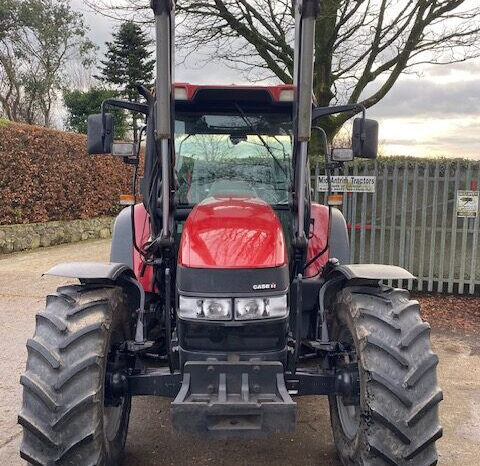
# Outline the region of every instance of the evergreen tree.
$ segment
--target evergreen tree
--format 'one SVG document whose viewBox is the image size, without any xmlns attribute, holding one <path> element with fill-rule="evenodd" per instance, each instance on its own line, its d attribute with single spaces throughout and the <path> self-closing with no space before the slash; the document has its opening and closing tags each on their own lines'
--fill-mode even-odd
<svg viewBox="0 0 480 466">
<path fill-rule="evenodd" d="M 105 57 L 101 62 L 103 66 L 101 74 L 98 78 L 105 83 L 113 85 L 118 92 L 120 96 L 131 101 L 139 101 L 139 95 L 136 88 L 137 83 L 148 85 L 152 84 L 155 61 L 152 57 L 152 51 L 148 49 L 152 42 L 147 35 L 138 24 L 129 21 L 122 24 L 119 28 L 113 35 L 113 42 L 106 42 L 107 50 Z M 138 114 L 133 114 L 133 128 L 135 140 L 137 139 L 137 126 Z"/>
</svg>

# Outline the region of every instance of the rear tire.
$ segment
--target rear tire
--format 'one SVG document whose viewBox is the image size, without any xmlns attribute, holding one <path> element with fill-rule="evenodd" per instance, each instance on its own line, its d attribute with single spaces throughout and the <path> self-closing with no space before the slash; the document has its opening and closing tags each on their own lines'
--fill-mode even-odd
<svg viewBox="0 0 480 466">
<path fill-rule="evenodd" d="M 28 355 L 26 371 L 21 378 L 23 389 L 23 405 L 18 419 L 23 428 L 23 439 L 20 450 L 21 457 L 33 465 L 73 465 L 77 466 L 104 465 L 117 465 L 121 463 L 128 427 L 131 400 L 128 395 L 119 399 L 116 406 L 106 406 L 104 402 L 106 369 L 110 351 L 129 338 L 131 333 L 129 312 L 121 287 L 68 286 L 59 288 L 56 293 L 48 296 L 45 311 L 36 314 L 36 328 L 34 337 L 27 342 Z"/>
<path fill-rule="evenodd" d="M 349 286 L 339 292 L 328 316 L 331 339 L 350 343 L 355 349 L 359 369 L 360 389 L 360 403 L 355 406 L 344 406 L 342 397 L 330 396 L 329 403 L 334 440 L 341 460 L 345 466 L 364 465 L 430 466 L 437 464 L 437 453 L 435 443 L 442 435 L 438 417 L 438 404 L 443 398 L 442 392 L 437 385 L 436 368 L 439 358 L 432 352 L 429 335 L 430 326 L 422 321 L 418 302 L 409 299 L 409 292 L 384 286 Z"/>
</svg>

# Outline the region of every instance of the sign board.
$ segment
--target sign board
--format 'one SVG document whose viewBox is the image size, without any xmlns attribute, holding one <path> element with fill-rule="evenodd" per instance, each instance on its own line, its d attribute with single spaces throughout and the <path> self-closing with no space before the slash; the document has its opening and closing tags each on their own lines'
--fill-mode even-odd
<svg viewBox="0 0 480 466">
<path fill-rule="evenodd" d="M 333 192 L 355 192 L 374 193 L 376 189 L 376 176 L 332 176 L 331 179 Z M 319 192 L 328 192 L 327 176 L 319 176 L 317 184 Z"/>
<path fill-rule="evenodd" d="M 469 218 L 476 218 L 478 214 L 479 206 L 479 191 L 465 191 L 457 191 L 457 201 L 456 208 L 458 217 Z"/>
</svg>

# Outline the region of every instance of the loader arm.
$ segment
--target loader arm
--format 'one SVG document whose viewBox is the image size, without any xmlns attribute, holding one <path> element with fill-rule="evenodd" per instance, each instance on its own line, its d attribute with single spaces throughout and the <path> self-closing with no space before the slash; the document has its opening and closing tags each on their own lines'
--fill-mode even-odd
<svg viewBox="0 0 480 466">
<path fill-rule="evenodd" d="M 304 273 L 305 253 L 308 244 L 305 219 L 306 213 L 306 197 L 308 146 L 311 139 L 312 125 L 313 68 L 314 62 L 316 16 L 318 11 L 318 0 L 300 0 L 295 2 L 295 44 L 294 77 L 295 98 L 294 121 L 295 151 L 293 160 L 294 182 L 294 194 L 295 236 L 293 243 L 295 250 L 295 268 L 296 274 Z"/>
<path fill-rule="evenodd" d="M 155 131 L 155 150 L 161 169 L 161 192 L 153 194 L 152 198 L 155 198 L 153 204 L 149 204 L 149 213 L 153 209 L 157 209 L 156 194 L 160 194 L 162 215 L 161 232 L 153 231 L 156 235 L 160 234 L 164 245 L 171 243 L 172 228 L 173 183 L 174 148 L 172 127 L 174 120 L 173 114 L 172 95 L 173 71 L 173 53 L 175 29 L 175 3 L 171 0 L 151 0 L 151 6 L 155 15 L 157 73 L 156 78 L 156 84 Z"/>
</svg>

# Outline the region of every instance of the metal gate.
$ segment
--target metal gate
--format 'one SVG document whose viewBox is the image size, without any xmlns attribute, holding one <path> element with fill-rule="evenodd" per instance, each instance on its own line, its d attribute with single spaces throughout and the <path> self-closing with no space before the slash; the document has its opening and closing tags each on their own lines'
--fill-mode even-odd
<svg viewBox="0 0 480 466">
<path fill-rule="evenodd" d="M 457 161 L 453 163 L 444 161 L 420 162 L 377 161 L 373 163 L 357 163 L 338 172 L 334 175 L 376 176 L 376 188 L 374 193 L 344 192 L 342 210 L 346 219 L 350 233 L 352 263 L 376 263 L 398 265 L 406 268 L 419 279 L 398 285 L 421 291 L 434 291 L 463 294 L 478 294 L 480 289 L 479 216 L 478 209 L 476 218 L 457 217 L 457 202 L 458 192 L 464 190 L 478 192 L 480 184 L 480 162 Z M 317 165 L 313 184 L 316 202 L 326 203 L 326 193 L 318 191 L 318 175 L 323 174 Z"/>
</svg>

